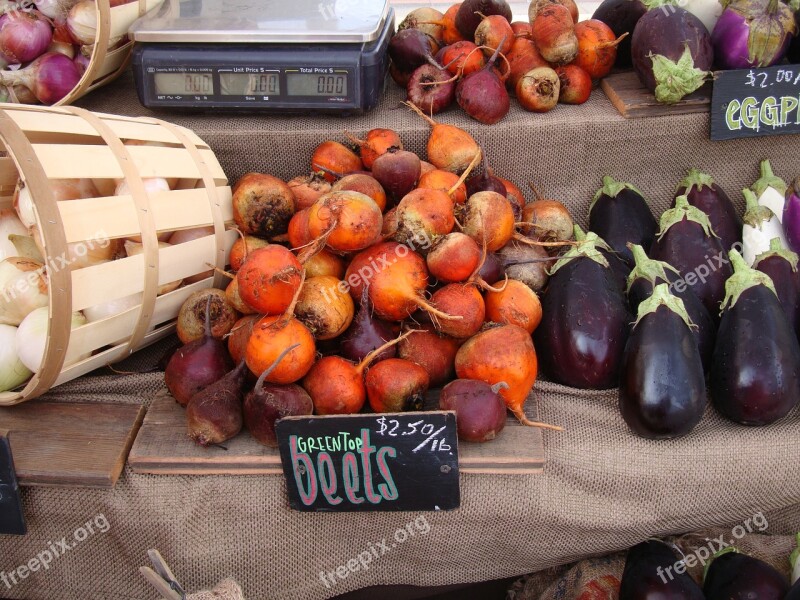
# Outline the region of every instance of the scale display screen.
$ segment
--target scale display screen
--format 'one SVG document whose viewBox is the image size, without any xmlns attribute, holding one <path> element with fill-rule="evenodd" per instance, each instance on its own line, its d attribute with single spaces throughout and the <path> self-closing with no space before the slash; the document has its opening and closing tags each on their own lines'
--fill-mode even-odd
<svg viewBox="0 0 800 600">
<path fill-rule="evenodd" d="M 254 74 L 219 72 L 220 81 L 221 95 L 226 96 L 233 95 L 237 96 L 254 95 L 277 95 L 281 94 L 279 73 L 262 73 Z"/>
<path fill-rule="evenodd" d="M 213 78 L 211 73 L 167 72 L 161 72 L 154 75 L 154 85 L 156 94 L 162 95 L 166 94 L 173 95 L 180 95 L 199 94 L 210 95 L 215 93 Z"/>
<path fill-rule="evenodd" d="M 348 78 L 346 73 L 326 74 L 292 73 L 287 73 L 287 91 L 289 96 L 347 96 L 348 92 Z"/>
</svg>

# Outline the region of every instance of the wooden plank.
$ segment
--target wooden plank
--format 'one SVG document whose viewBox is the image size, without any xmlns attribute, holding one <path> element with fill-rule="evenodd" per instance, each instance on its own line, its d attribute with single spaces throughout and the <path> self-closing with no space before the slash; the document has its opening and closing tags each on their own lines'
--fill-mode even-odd
<svg viewBox="0 0 800 600">
<path fill-rule="evenodd" d="M 0 408 L 0 420 L 8 431 L 18 478 L 21 485 L 78 486 L 83 487 L 112 488 L 123 470 L 126 458 L 144 417 L 145 409 L 142 405 L 85 402 L 69 403 L 33 400 L 11 408 Z"/>
<path fill-rule="evenodd" d="M 607 76 L 601 82 L 601 86 L 607 97 L 624 118 L 638 118 L 706 112 L 710 111 L 711 89 L 713 85 L 709 82 L 695 92 L 687 96 L 678 103 L 671 105 L 659 103 L 651 92 L 642 85 L 634 71 L 626 71 Z"/>
<path fill-rule="evenodd" d="M 135 472 L 168 475 L 215 475 L 222 474 L 283 475 L 278 449 L 261 446 L 245 431 L 220 446 L 201 448 L 188 438 L 185 411 L 165 390 L 153 400 L 129 456 L 129 463 Z M 506 426 L 496 440 L 482 444 L 459 441 L 459 470 L 465 473 L 521 475 L 541 473 L 544 465 L 543 437 L 541 430 L 520 425 L 514 417 L 510 416 Z M 425 408 L 431 410 L 437 409 L 438 393 L 432 390 L 428 396 Z M 531 420 L 538 419 L 535 404 L 531 398 L 526 407 L 526 413 Z"/>
</svg>

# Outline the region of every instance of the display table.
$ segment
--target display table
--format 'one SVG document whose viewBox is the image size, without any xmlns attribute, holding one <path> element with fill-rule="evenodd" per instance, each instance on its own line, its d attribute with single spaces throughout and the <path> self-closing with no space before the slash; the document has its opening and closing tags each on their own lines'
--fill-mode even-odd
<svg viewBox="0 0 800 600">
<path fill-rule="evenodd" d="M 546 464 L 542 475 L 461 475 L 461 509 L 445 513 L 306 514 L 289 510 L 283 479 L 277 476 L 154 476 L 125 472 L 113 491 L 35 487 L 22 493 L 30 532 L 25 538 L 0 536 L 0 570 L 13 571 L 65 536 L 75 546 L 48 566 L 9 588 L 0 581 L 0 597 L 36 599 L 156 598 L 136 569 L 147 562 L 147 548 L 158 548 L 188 591 L 211 586 L 229 575 L 240 582 L 248 599 L 323 599 L 355 589 L 382 584 L 446 585 L 515 576 L 588 556 L 623 549 L 647 537 L 740 523 L 762 512 L 771 519 L 772 529 L 786 534 L 800 526 L 800 473 L 797 466 L 800 410 L 768 428 L 748 428 L 727 422 L 710 409 L 692 435 L 675 441 L 651 442 L 632 435 L 618 414 L 616 392 L 582 392 L 541 381 L 536 385 L 541 420 L 564 426 L 564 433 L 545 432 Z M 676 184 L 690 166 L 708 171 L 741 206 L 740 189 L 757 178 L 758 160 L 769 157 L 776 173 L 788 177 L 800 174 L 799 135 L 715 143 L 708 141 L 708 117 L 703 114 L 625 121 L 598 90 L 588 104 L 580 107 L 561 106 L 545 116 L 514 109 L 502 123 L 489 127 L 467 120 L 459 110 L 442 115 L 441 120 L 466 127 L 483 146 L 495 171 L 523 186 L 530 180 L 547 195 L 564 201 L 581 221 L 603 174 L 633 182 L 645 193 L 657 215 L 667 206 Z M 399 104 L 402 95 L 393 86 L 376 112 L 349 118 L 154 114 L 143 108 L 134 99 L 131 78 L 127 76 L 80 101 L 83 107 L 102 112 L 157 116 L 191 128 L 211 146 L 232 182 L 249 170 L 264 171 L 285 178 L 304 173 L 313 147 L 326 138 L 342 140 L 344 129 L 358 135 L 375 126 L 396 128 L 408 148 L 423 154 L 428 125 Z M 92 399 L 146 404 L 162 390 L 162 374 L 114 375 L 94 374 L 55 389 L 47 397 L 67 401 Z M 143 371 L 160 357 L 157 349 L 142 351 L 122 367 L 127 371 Z M 101 514 L 109 526 L 77 543 L 72 533 Z M 379 549 L 367 569 L 347 570 L 373 548 Z M 409 526 L 414 533 L 401 542 L 394 532 Z"/>
</svg>

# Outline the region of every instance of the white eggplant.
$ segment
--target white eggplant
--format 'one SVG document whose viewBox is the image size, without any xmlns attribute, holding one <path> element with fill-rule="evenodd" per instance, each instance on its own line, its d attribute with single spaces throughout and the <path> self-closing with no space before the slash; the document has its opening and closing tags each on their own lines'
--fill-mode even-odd
<svg viewBox="0 0 800 600">
<path fill-rule="evenodd" d="M 743 248 L 742 255 L 748 266 L 752 266 L 757 256 L 770 250 L 770 241 L 774 238 L 779 238 L 782 248 L 787 246 L 782 226 L 775 213 L 767 207 L 758 204 L 755 194 L 749 189 L 745 188 L 743 192 L 747 206 L 744 216 L 743 235 Z"/>
<path fill-rule="evenodd" d="M 775 215 L 780 223 L 782 223 L 787 185 L 782 179 L 774 175 L 769 160 L 763 160 L 760 165 L 761 176 L 751 187 L 757 197 L 757 201 L 759 205 L 769 208 Z"/>
</svg>

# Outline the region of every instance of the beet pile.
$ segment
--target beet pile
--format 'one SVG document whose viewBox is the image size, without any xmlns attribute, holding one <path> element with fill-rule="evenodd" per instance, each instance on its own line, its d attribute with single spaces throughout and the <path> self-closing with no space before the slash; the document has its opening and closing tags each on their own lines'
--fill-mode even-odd
<svg viewBox="0 0 800 600">
<path fill-rule="evenodd" d="M 523 409 L 537 378 L 538 364 L 532 336 L 543 317 L 539 296 L 553 257 L 573 234 L 570 213 L 557 201 L 539 199 L 528 204 L 518 186 L 494 173 L 476 140 L 463 129 L 435 122 L 410 102 L 408 106 L 431 126 L 426 160 L 404 149 L 400 137 L 389 129 L 374 129 L 358 137 L 348 134 L 350 147 L 332 139 L 320 143 L 309 158 L 309 173 L 286 182 L 266 174 L 249 173 L 233 186 L 234 219 L 241 235 L 230 252 L 230 282 L 225 290 L 205 290 L 190 297 L 182 309 L 178 327 L 183 344 L 167 365 L 166 386 L 186 409 L 190 436 L 201 445 L 217 444 L 237 435 L 244 426 L 263 444 L 276 445 L 275 422 L 284 416 L 309 414 L 328 415 L 422 410 L 431 389 L 444 387 L 439 407 L 456 411 L 458 431 L 463 440 L 481 442 L 493 439 L 503 430 L 510 411 L 523 425 L 554 429 L 561 428 L 531 420 Z"/>
<path fill-rule="evenodd" d="M 452 6 L 444 13 L 428 7 L 412 10 L 400 24 L 389 45 L 390 72 L 396 83 L 407 90 L 408 99 L 429 116 L 444 110 L 455 102 L 471 117 L 485 124 L 497 124 L 510 110 L 510 94 L 515 95 L 523 109 L 534 112 L 548 112 L 558 103 L 581 104 L 588 100 L 594 82 L 606 76 L 615 63 L 618 45 L 628 34 L 617 36 L 607 24 L 597 20 L 578 21 L 578 10 L 574 0 L 534 0 L 529 6 L 529 22 L 511 22 L 511 9 L 505 0 L 467 0 Z"/>
</svg>

